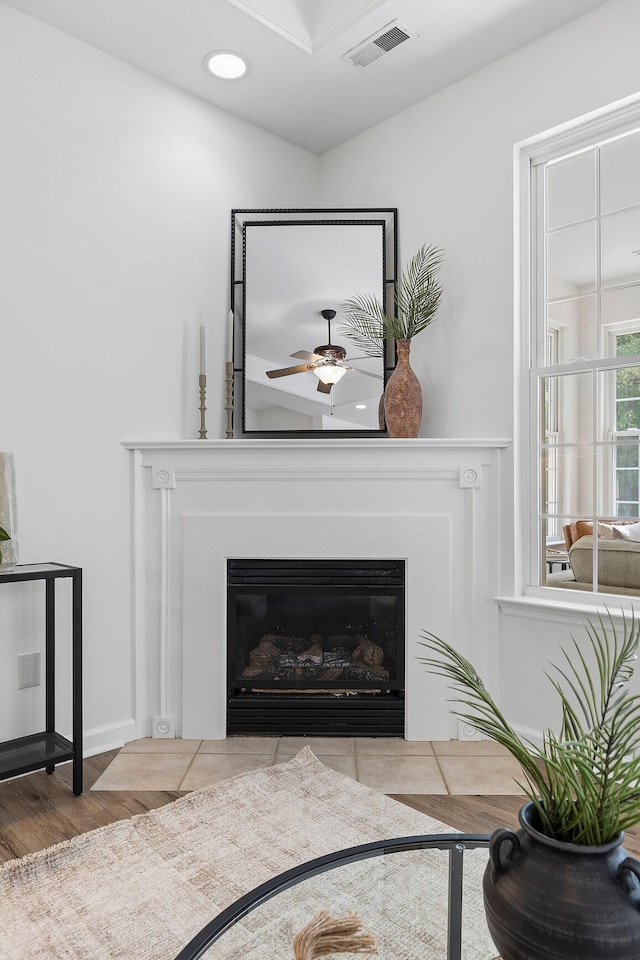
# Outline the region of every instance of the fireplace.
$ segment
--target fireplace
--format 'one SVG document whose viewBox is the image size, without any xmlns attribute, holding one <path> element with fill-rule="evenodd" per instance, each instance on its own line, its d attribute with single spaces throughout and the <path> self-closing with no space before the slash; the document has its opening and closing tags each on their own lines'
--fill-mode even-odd
<svg viewBox="0 0 640 960">
<path fill-rule="evenodd" d="M 398 613 L 405 618 L 404 649 L 396 662 L 398 690 L 380 679 L 374 689 L 332 698 L 330 731 L 325 717 L 323 732 L 338 733 L 339 709 L 356 713 L 354 703 L 404 715 L 404 736 L 408 741 L 443 740 L 458 736 L 458 723 L 451 713 L 446 685 L 421 666 L 420 632 L 427 630 L 452 641 L 471 660 L 486 665 L 486 682 L 500 683 L 495 671 L 501 655 L 498 606 L 491 600 L 505 591 L 501 580 L 502 518 L 509 510 L 508 496 L 501 484 L 504 441 L 476 439 L 283 439 L 132 443 L 132 496 L 134 519 L 134 629 L 135 685 L 131 718 L 119 729 L 101 731 L 99 743 L 108 750 L 118 738 L 181 736 L 186 739 L 223 740 L 237 720 L 228 725 L 227 601 L 229 560 L 247 558 L 292 559 L 297 568 L 301 559 L 402 558 L 405 562 L 405 599 Z M 304 711 L 322 710 L 324 695 L 315 690 Z M 277 706 L 309 695 L 293 687 Z M 266 699 L 277 695 L 264 693 L 259 696 L 258 720 L 267 713 Z M 237 695 L 248 687 L 243 677 Z"/>
<path fill-rule="evenodd" d="M 227 733 L 346 736 L 404 736 L 405 566 L 404 560 L 340 559 L 228 559 L 227 564 L 227 654 L 228 676 Z"/>
</svg>

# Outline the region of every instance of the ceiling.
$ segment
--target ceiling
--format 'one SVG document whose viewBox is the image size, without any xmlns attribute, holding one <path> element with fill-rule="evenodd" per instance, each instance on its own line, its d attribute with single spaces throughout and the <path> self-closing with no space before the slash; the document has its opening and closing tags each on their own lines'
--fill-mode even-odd
<svg viewBox="0 0 640 960">
<path fill-rule="evenodd" d="M 5 5 L 26 13 L 92 45 L 152 75 L 318 155 L 507 54 L 599 6 L 608 0 L 1 0 Z M 365 67 L 355 67 L 345 55 L 395 22 L 410 37 Z M 249 73 L 239 81 L 218 80 L 205 72 L 202 63 L 205 54 L 218 49 L 238 51 L 250 61 Z"/>
</svg>

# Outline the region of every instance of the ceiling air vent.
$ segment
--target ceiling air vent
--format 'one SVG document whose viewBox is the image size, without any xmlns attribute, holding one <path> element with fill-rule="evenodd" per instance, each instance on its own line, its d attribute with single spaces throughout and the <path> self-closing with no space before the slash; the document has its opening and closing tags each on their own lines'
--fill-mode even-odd
<svg viewBox="0 0 640 960">
<path fill-rule="evenodd" d="M 348 59 L 355 67 L 364 68 L 385 55 L 415 35 L 404 27 L 399 25 L 397 21 L 392 21 L 375 34 L 371 36 L 343 55 L 343 59 Z"/>
</svg>

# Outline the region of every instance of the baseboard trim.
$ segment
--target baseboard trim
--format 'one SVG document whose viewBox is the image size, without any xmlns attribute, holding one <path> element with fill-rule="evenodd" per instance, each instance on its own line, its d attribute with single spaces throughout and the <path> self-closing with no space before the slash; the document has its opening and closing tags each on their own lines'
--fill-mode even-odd
<svg viewBox="0 0 640 960">
<path fill-rule="evenodd" d="M 83 731 L 83 756 L 88 757 L 122 747 L 125 743 L 138 737 L 136 721 L 132 718 L 125 720 Z"/>
<path fill-rule="evenodd" d="M 518 724 L 512 723 L 511 725 L 513 730 L 520 738 L 533 744 L 536 746 L 541 747 L 543 743 L 543 731 Z"/>
</svg>

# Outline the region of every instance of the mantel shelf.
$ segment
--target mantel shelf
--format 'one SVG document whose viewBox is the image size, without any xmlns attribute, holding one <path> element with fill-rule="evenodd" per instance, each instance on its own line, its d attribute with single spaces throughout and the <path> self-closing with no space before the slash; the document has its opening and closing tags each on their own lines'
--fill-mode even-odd
<svg viewBox="0 0 640 960">
<path fill-rule="evenodd" d="M 150 441 L 123 441 L 122 446 L 130 450 L 156 450 L 160 451 L 199 450 L 274 450 L 279 448 L 296 449 L 372 449 L 381 450 L 386 447 L 392 450 L 403 449 L 426 450 L 453 449 L 498 449 L 510 446 L 512 440 L 505 438 L 428 438 L 406 439 L 376 438 L 320 438 L 246 439 L 237 439 Z"/>
</svg>

